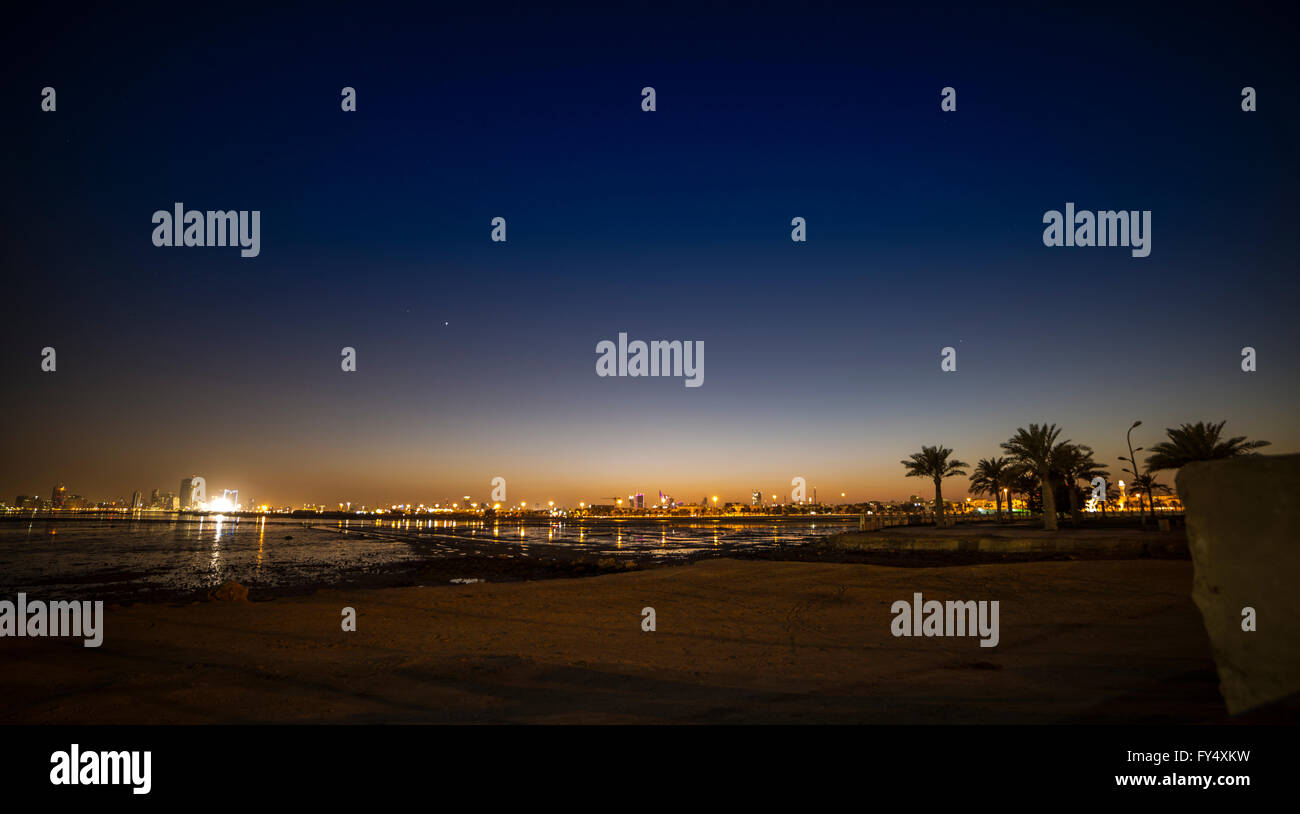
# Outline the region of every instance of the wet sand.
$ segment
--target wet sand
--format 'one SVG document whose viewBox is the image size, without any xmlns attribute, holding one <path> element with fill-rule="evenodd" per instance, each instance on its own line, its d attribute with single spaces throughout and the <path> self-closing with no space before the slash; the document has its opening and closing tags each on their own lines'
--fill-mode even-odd
<svg viewBox="0 0 1300 814">
<path fill-rule="evenodd" d="M 721 560 L 585 578 L 489 584 L 331 591 L 245 603 L 147 604 L 108 609 L 103 647 L 88 650 L 77 640 L 0 639 L 0 721 L 7 723 L 507 722 L 624 723 L 1045 723 L 1216 722 L 1226 720 L 1205 632 L 1191 597 L 1192 563 L 1178 560 L 1039 562 L 932 568 L 896 568 L 860 564 Z M 1000 600 L 1001 641 L 997 648 L 980 648 L 976 638 L 893 638 L 890 605 L 916 591 L 927 599 Z M 342 607 L 357 608 L 358 631 L 340 630 Z M 641 609 L 656 609 L 657 631 L 641 631 Z"/>
</svg>

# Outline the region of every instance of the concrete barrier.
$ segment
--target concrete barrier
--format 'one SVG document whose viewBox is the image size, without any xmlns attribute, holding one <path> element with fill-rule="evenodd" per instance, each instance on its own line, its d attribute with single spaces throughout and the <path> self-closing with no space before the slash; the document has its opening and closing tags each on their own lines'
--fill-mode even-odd
<svg viewBox="0 0 1300 814">
<path fill-rule="evenodd" d="M 1177 490 L 1186 507 L 1187 537 L 1195 568 L 1193 594 L 1210 639 L 1220 681 L 1220 689 L 1230 713 L 1237 714 L 1300 691 L 1300 505 L 1295 496 L 1300 486 L 1300 455 L 1254 456 L 1190 464 L 1177 473 Z M 1254 609 L 1255 631 L 1246 630 L 1245 609 Z"/>
<path fill-rule="evenodd" d="M 988 532 L 939 529 L 897 529 L 884 532 L 846 532 L 830 536 L 828 542 L 838 549 L 886 553 L 958 551 L 988 554 L 1059 554 L 1114 558 L 1135 558 L 1149 556 L 1176 557 L 1187 555 L 1186 541 L 1181 534 L 1158 535 L 1152 532 L 1108 533 L 1104 531 L 1089 533 L 1047 532 L 1032 530 L 997 534 Z"/>
</svg>

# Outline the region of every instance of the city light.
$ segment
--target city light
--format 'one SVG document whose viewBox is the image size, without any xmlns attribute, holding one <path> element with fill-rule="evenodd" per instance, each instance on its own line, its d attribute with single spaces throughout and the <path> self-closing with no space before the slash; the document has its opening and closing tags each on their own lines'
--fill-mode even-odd
<svg viewBox="0 0 1300 814">
<path fill-rule="evenodd" d="M 633 493 L 630 500 L 609 496 L 610 503 L 594 504 L 583 501 L 568 503 L 554 499 L 530 503 L 483 502 L 432 504 L 421 502 L 393 503 L 383 510 L 346 500 L 300 504 L 297 508 L 239 499 L 239 489 L 221 489 L 209 499 L 204 499 L 196 487 L 191 503 L 180 502 L 175 495 L 154 490 L 150 497 L 137 490 L 127 500 L 89 501 L 58 485 L 48 500 L 20 495 L 11 506 L 0 502 L 0 514 L 37 511 L 79 512 L 83 511 L 144 513 L 159 512 L 237 515 L 246 514 L 385 515 L 411 517 L 458 512 L 478 514 L 503 511 L 515 515 L 547 511 L 552 517 L 641 516 L 663 518 L 713 515 L 787 515 L 792 514 L 857 516 L 908 513 L 929 508 L 931 504 L 914 495 L 905 502 L 896 500 L 847 503 L 847 490 L 840 493 L 841 502 L 831 505 L 812 498 L 793 499 L 773 492 L 770 504 L 759 491 L 750 492 L 753 501 L 723 504 L 721 495 L 706 494 L 695 502 L 677 501 L 660 488 L 658 502 L 644 500 L 644 492 Z M 1081 493 L 1077 510 L 1087 513 L 1107 512 L 1113 505 L 1121 513 L 1127 511 L 1129 481 L 1116 480 L 1117 498 L 1093 498 Z M 972 496 L 946 500 L 944 504 L 961 515 L 989 515 L 1000 507 L 993 501 Z M 1178 496 L 1153 496 L 1151 503 L 1156 511 L 1182 511 Z M 985 496 L 1001 498 L 1007 512 L 1015 517 L 1016 509 L 1008 487 L 999 487 Z M 1020 513 L 1032 513 L 1028 504 L 1022 504 Z M 184 492 L 188 479 L 181 483 Z"/>
<path fill-rule="evenodd" d="M 204 504 L 200 504 L 201 509 L 205 511 L 216 512 L 228 512 L 238 510 L 238 505 L 233 503 L 228 497 L 222 496 Z"/>
</svg>

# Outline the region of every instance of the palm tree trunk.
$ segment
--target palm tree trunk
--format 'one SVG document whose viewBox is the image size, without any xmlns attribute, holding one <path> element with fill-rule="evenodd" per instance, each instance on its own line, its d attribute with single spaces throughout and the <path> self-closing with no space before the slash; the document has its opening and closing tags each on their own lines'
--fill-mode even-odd
<svg viewBox="0 0 1300 814">
<path fill-rule="evenodd" d="M 1054 496 L 1050 481 L 1050 475 L 1043 471 L 1040 475 L 1040 484 L 1044 516 L 1044 529 L 1054 531 L 1058 529 Z"/>
<path fill-rule="evenodd" d="M 1002 494 L 1000 490 L 995 489 L 996 513 L 997 521 L 1002 523 Z"/>
<path fill-rule="evenodd" d="M 935 478 L 936 507 L 936 526 L 942 527 L 944 514 L 944 509 L 941 486 L 941 479 Z"/>
<path fill-rule="evenodd" d="M 1069 498 L 1072 527 L 1076 529 L 1079 527 L 1079 511 L 1077 490 L 1072 482 L 1067 484 Z"/>
</svg>

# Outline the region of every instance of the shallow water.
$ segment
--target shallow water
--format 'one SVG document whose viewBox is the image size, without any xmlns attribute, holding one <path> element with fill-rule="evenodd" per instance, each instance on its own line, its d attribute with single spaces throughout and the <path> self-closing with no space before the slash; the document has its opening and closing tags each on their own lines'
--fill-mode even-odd
<svg viewBox="0 0 1300 814">
<path fill-rule="evenodd" d="M 228 580 L 265 587 L 316 587 L 361 582 L 387 571 L 418 567 L 421 563 L 463 557 L 524 558 L 607 557 L 661 560 L 799 544 L 856 526 L 856 520 L 741 521 L 727 520 L 671 523 L 646 519 L 562 521 L 537 523 L 431 520 L 378 521 L 374 519 L 306 522 L 287 518 L 225 518 L 208 516 L 149 520 L 39 520 L 0 523 L 0 597 L 23 591 L 41 599 L 66 597 L 116 599 L 155 594 L 195 594 Z"/>
</svg>

